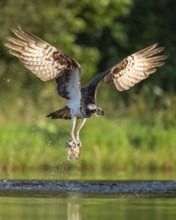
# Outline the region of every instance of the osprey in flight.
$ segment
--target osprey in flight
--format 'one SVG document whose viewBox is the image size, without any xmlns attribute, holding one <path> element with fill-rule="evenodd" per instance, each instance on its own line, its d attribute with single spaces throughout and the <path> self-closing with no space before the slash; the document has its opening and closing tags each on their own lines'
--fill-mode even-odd
<svg viewBox="0 0 176 220">
<path fill-rule="evenodd" d="M 45 81 L 54 79 L 56 81 L 58 94 L 62 97 L 68 100 L 67 105 L 63 108 L 49 114 L 48 117 L 55 119 L 70 119 L 71 121 L 70 133 L 71 139 L 65 144 L 68 149 L 68 159 L 79 158 L 81 143 L 79 136 L 80 131 L 84 124 L 87 118 L 89 118 L 93 116 L 104 115 L 104 111 L 96 105 L 96 92 L 101 82 L 108 83 L 113 83 L 118 91 L 127 90 L 156 71 L 156 68 L 161 66 L 165 63 L 163 61 L 167 56 L 157 54 L 164 50 L 164 47 L 157 47 L 156 43 L 127 57 L 107 70 L 96 75 L 88 84 L 81 88 L 80 85 L 80 78 L 81 68 L 80 64 L 53 46 L 39 38 L 19 27 L 18 29 L 12 28 L 12 32 L 19 38 L 7 37 L 8 42 L 4 44 L 10 49 L 10 53 L 15 56 L 30 70 L 38 77 L 42 80 Z M 80 121 L 75 131 L 76 119 L 80 119 Z"/>
</svg>

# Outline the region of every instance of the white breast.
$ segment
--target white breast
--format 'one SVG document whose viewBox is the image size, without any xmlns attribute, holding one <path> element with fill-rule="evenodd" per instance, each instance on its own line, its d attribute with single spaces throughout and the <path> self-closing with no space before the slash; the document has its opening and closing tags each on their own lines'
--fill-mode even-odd
<svg viewBox="0 0 176 220">
<path fill-rule="evenodd" d="M 73 70 L 70 76 L 70 78 L 68 84 L 67 91 L 68 89 L 70 99 L 69 100 L 67 106 L 68 104 L 68 106 L 71 110 L 73 115 L 78 116 L 82 115 L 81 114 L 80 109 L 81 104 L 80 103 L 81 98 L 80 83 L 80 73 L 79 69 L 74 69 L 76 70 Z"/>
</svg>

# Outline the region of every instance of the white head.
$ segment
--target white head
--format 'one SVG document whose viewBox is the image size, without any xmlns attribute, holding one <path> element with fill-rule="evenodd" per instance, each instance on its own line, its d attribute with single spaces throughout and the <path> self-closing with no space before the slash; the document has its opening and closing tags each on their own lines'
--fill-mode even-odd
<svg viewBox="0 0 176 220">
<path fill-rule="evenodd" d="M 94 104 L 88 104 L 87 108 L 88 108 L 89 113 L 87 113 L 91 116 L 93 116 L 104 115 L 104 111 L 100 108 L 99 108 Z"/>
<path fill-rule="evenodd" d="M 97 108 L 95 104 L 90 104 L 87 106 L 90 111 L 96 111 L 96 107 Z"/>
</svg>

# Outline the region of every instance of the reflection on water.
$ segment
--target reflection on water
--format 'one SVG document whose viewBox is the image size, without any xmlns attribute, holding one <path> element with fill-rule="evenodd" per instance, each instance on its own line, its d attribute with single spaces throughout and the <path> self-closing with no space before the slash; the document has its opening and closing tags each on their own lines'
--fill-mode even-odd
<svg viewBox="0 0 176 220">
<path fill-rule="evenodd" d="M 175 219 L 176 213 L 176 199 L 121 199 L 79 199 L 49 199 L 27 198 L 0 198 L 0 219 L 5 220 L 13 219 L 14 220 L 30 219 L 35 220 L 41 220 L 45 219 L 50 220 L 65 220 L 97 220 L 120 219 L 124 220 L 129 219 L 131 220 L 142 219 L 168 220 Z"/>
<path fill-rule="evenodd" d="M 75 204 L 71 203 L 68 202 L 67 214 L 68 218 L 66 219 L 71 220 L 81 220 L 80 213 L 80 204 L 78 203 L 73 203 Z"/>
<path fill-rule="evenodd" d="M 175 173 L 165 172 L 158 173 L 134 172 L 129 173 L 116 171 L 93 172 L 84 170 L 85 171 L 76 170 L 70 171 L 66 169 L 55 169 L 44 172 L 33 172 L 21 173 L 11 172 L 1 173 L 0 179 L 3 186 L 0 190 L 0 220 L 45 220 L 43 219 L 52 220 L 111 220 L 116 219 L 121 220 L 139 220 L 151 219 L 160 220 L 170 220 L 175 219 L 176 213 L 176 198 L 169 199 L 165 198 L 159 198 L 155 199 L 147 198 L 135 198 L 131 195 L 124 198 L 127 186 L 135 189 L 141 192 L 138 186 L 134 181 L 131 185 L 126 184 L 121 196 L 117 198 L 113 199 L 114 192 L 111 193 L 111 198 L 105 199 L 105 194 L 101 194 L 101 198 L 97 199 L 95 193 L 91 194 L 87 194 L 86 198 L 81 198 L 82 196 L 80 190 L 74 192 L 66 190 L 62 191 L 62 193 L 52 189 L 52 194 L 49 190 L 52 184 L 56 184 L 57 186 L 60 180 L 93 180 L 98 183 L 102 180 L 106 180 L 110 181 L 113 180 L 117 183 L 120 180 L 129 180 L 175 180 Z M 40 182 L 38 191 L 33 190 L 32 193 L 24 190 L 21 190 L 23 194 L 15 188 L 7 188 L 11 186 L 20 187 L 19 181 L 12 181 L 14 184 L 9 183 L 9 179 L 14 180 L 24 179 L 29 180 L 33 179 L 40 180 L 48 180 L 48 181 Z M 147 193 L 154 193 L 151 190 L 151 183 L 156 190 L 160 189 L 156 183 L 149 182 L 147 186 Z M 23 187 L 31 190 L 31 185 L 36 187 L 35 180 L 33 185 L 27 184 L 24 180 Z M 118 183 L 111 186 L 107 186 L 112 190 L 115 186 L 117 188 L 121 186 L 121 182 Z M 170 185 L 166 184 L 166 190 L 161 192 L 163 194 L 168 192 Z M 81 183 L 81 187 L 87 188 L 86 187 L 83 181 Z M 101 188 L 98 185 L 93 187 L 98 187 L 99 192 Z M 40 193 L 43 188 L 42 194 Z M 175 191 L 173 191 L 173 192 L 175 196 Z M 51 180 L 57 180 L 55 181 L 50 181 Z"/>
</svg>

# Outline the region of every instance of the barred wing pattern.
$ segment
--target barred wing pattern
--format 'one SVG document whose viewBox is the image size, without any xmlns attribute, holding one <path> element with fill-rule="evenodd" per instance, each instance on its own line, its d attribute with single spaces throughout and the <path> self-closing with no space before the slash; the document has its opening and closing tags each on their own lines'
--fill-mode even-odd
<svg viewBox="0 0 176 220">
<path fill-rule="evenodd" d="M 7 38 L 10 43 L 5 43 L 5 45 L 11 49 L 10 52 L 13 55 L 17 57 L 24 63 L 25 67 L 32 71 L 32 72 L 42 80 L 45 81 L 53 79 L 62 74 L 62 72 L 66 69 L 73 70 L 78 67 L 79 67 L 79 64 L 51 45 L 41 39 L 26 31 L 19 27 L 19 30 L 18 30 L 14 28 L 11 29 L 12 31 L 19 39 L 13 38 L 14 37 L 9 37 Z"/>
<path fill-rule="evenodd" d="M 133 86 L 149 76 L 151 74 L 155 72 L 157 67 L 164 65 L 164 62 L 161 61 L 167 58 L 167 56 L 165 55 L 160 55 L 154 56 L 154 55 L 159 53 L 164 50 L 164 47 L 157 47 L 157 43 L 152 45 L 131 55 L 126 58 L 120 63 L 114 66 L 107 75 L 104 80 L 105 84 L 113 81 L 116 87 L 119 91 L 127 90 Z"/>
<path fill-rule="evenodd" d="M 10 52 L 13 55 L 19 58 L 29 70 L 30 70 L 43 81 L 55 79 L 58 86 L 58 94 L 67 99 L 77 100 L 80 99 L 80 65 L 75 61 L 51 45 L 30 33 L 19 27 L 19 29 L 12 28 L 12 32 L 20 39 L 18 39 L 11 37 L 7 38 L 9 42 L 4 44 L 11 49 Z M 96 91 L 99 85 L 102 80 L 106 83 L 113 82 L 119 91 L 127 90 L 147 77 L 151 74 L 155 72 L 157 67 L 164 65 L 163 60 L 167 58 L 167 56 L 157 54 L 164 50 L 164 47 L 157 47 L 157 43 L 152 45 L 129 56 L 122 61 L 118 64 L 102 73 L 98 74 L 84 89 L 91 91 L 92 87 L 93 89 L 92 96 L 95 96 Z"/>
</svg>

